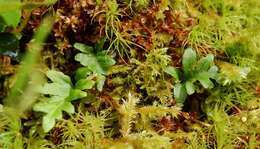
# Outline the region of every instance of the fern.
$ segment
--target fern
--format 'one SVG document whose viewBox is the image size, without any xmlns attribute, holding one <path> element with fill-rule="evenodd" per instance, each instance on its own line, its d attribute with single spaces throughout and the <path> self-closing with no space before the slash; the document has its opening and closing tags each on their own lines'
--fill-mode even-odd
<svg viewBox="0 0 260 149">
<path fill-rule="evenodd" d="M 94 85 L 94 81 L 90 80 L 80 80 L 76 83 L 75 87 L 72 83 L 69 76 L 64 75 L 62 72 L 60 72 L 53 70 L 51 70 L 47 72 L 47 77 L 53 82 L 51 83 L 47 83 L 42 86 L 39 91 L 41 93 L 44 95 L 49 95 L 49 97 L 42 98 L 40 102 L 36 103 L 33 108 L 35 112 L 36 111 L 42 112 L 46 113 L 43 118 L 43 128 L 45 132 L 49 131 L 54 127 L 56 119 L 62 119 L 62 112 L 65 111 L 68 113 L 73 113 L 75 112 L 74 107 L 71 103 L 73 101 L 87 96 L 86 92 L 81 90 L 91 89 Z"/>
<path fill-rule="evenodd" d="M 75 42 L 74 47 L 82 52 L 83 53 L 79 53 L 75 56 L 75 60 L 80 62 L 82 65 L 87 67 L 93 72 L 104 75 L 105 74 L 106 74 L 108 70 L 111 66 L 115 64 L 115 61 L 110 56 L 106 54 L 106 51 L 100 51 L 99 49 L 95 49 L 96 51 L 95 53 L 94 48 L 80 43 L 76 43 Z"/>
<path fill-rule="evenodd" d="M 94 47 L 88 46 L 84 44 L 80 43 L 76 43 L 75 42 L 74 47 L 82 52 L 83 53 L 79 53 L 75 56 L 75 60 L 80 62 L 84 67 L 79 68 L 76 72 L 75 76 L 76 80 L 83 79 L 84 79 L 88 76 L 93 76 L 96 80 L 96 84 L 98 91 L 102 91 L 105 81 L 106 77 L 104 76 L 107 75 L 109 69 L 116 63 L 114 59 L 111 56 L 107 55 L 106 51 L 103 48 L 105 41 L 104 37 L 103 39 L 98 42 Z"/>
</svg>

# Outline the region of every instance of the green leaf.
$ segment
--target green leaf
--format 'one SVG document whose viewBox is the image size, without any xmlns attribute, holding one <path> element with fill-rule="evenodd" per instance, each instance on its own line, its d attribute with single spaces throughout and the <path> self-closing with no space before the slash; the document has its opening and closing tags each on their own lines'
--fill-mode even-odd
<svg viewBox="0 0 260 149">
<path fill-rule="evenodd" d="M 86 79 L 82 79 L 80 80 L 76 83 L 75 88 L 82 90 L 89 89 L 90 89 L 94 86 L 95 82 L 96 81 Z"/>
<path fill-rule="evenodd" d="M 209 87 L 209 89 L 214 87 L 214 85 L 212 81 L 209 79 L 216 79 L 217 75 L 218 68 L 216 66 L 212 66 L 212 67 L 209 68 L 211 69 L 206 70 L 196 71 L 199 73 L 195 73 L 194 77 L 193 78 L 194 80 L 198 80 L 201 84 L 203 87 L 208 89 Z"/>
<path fill-rule="evenodd" d="M 33 106 L 33 110 L 35 111 L 39 111 L 42 112 L 47 113 L 57 106 L 58 105 L 53 104 L 59 102 L 59 101 L 63 101 L 63 98 L 55 97 L 51 97 L 53 98 L 44 98 L 41 100 L 42 101 L 37 103 Z"/>
<path fill-rule="evenodd" d="M 67 84 L 53 83 L 47 83 L 41 88 L 40 88 L 39 92 L 43 94 L 58 96 L 63 97 L 68 97 L 69 95 L 69 91 L 70 93 L 71 86 Z"/>
<path fill-rule="evenodd" d="M 81 79 L 87 79 L 85 78 L 91 74 L 91 70 L 87 67 L 81 67 L 77 69 L 75 76 L 75 78 L 77 81 Z"/>
<path fill-rule="evenodd" d="M 44 132 L 46 132 L 46 133 L 50 131 L 55 125 L 55 118 L 53 118 L 50 116 L 45 116 L 44 115 L 42 124 Z"/>
<path fill-rule="evenodd" d="M 73 105 L 69 102 L 64 102 L 63 107 L 63 111 L 67 112 L 67 113 L 71 114 L 75 113 L 75 109 Z"/>
<path fill-rule="evenodd" d="M 212 83 L 211 79 L 216 79 L 217 73 L 218 73 L 218 69 L 214 64 L 214 57 L 212 54 L 208 54 L 207 56 L 202 58 L 199 60 L 197 60 L 197 55 L 195 51 L 190 48 L 186 49 L 183 56 L 182 65 L 182 69 L 185 75 L 180 78 L 184 78 L 184 80 L 179 80 L 181 74 L 173 67 L 167 67 L 164 71 L 172 76 L 178 80 L 176 85 L 174 87 L 174 95 L 176 99 L 177 102 L 182 103 L 184 102 L 187 96 L 187 95 L 191 95 L 196 92 L 196 87 L 193 82 L 199 81 L 201 85 L 205 88 L 213 88 L 214 86 L 213 81 Z M 179 82 L 183 82 L 184 83 L 179 83 Z"/>
<path fill-rule="evenodd" d="M 75 56 L 75 60 L 80 62 L 83 66 L 87 66 L 91 71 L 96 72 L 103 73 L 101 74 L 105 73 L 99 63 L 95 55 L 93 54 L 86 54 L 80 53 Z"/>
<path fill-rule="evenodd" d="M 103 49 L 104 44 L 106 40 L 106 38 L 102 38 L 102 39 L 98 41 L 95 45 L 95 50 L 100 51 L 104 50 Z"/>
<path fill-rule="evenodd" d="M 84 53 L 89 54 L 93 53 L 94 50 L 93 47 L 85 45 L 86 44 L 79 43 L 75 43 L 74 45 L 74 49 L 75 48 L 79 50 Z"/>
<path fill-rule="evenodd" d="M 78 49 L 83 53 L 79 53 L 75 56 L 75 60 L 79 62 L 84 66 L 88 67 L 91 71 L 100 74 L 106 74 L 109 68 L 116 63 L 114 59 L 108 55 L 107 55 L 105 51 L 100 51 L 104 45 L 105 39 L 100 41 L 95 45 L 95 49 L 97 53 L 95 53 L 94 54 L 93 47 L 87 46 L 83 44 L 79 43 L 75 43 L 74 46 L 74 47 Z"/>
<path fill-rule="evenodd" d="M 99 55 L 89 54 L 87 54 L 80 53 L 75 56 L 75 60 L 80 62 L 83 66 L 87 66 L 90 70 L 99 74 L 106 74 L 108 70 L 111 66 L 115 64 L 115 62 L 112 58 L 107 55 L 102 55 L 104 54 Z"/>
<path fill-rule="evenodd" d="M 75 111 L 73 105 L 69 102 L 59 99 L 60 100 L 48 99 L 50 101 L 45 102 L 41 102 L 34 105 L 33 110 L 36 111 L 43 112 L 47 114 L 43 117 L 43 128 L 45 132 L 47 132 L 51 130 L 54 126 L 55 124 L 55 120 L 60 119 L 62 119 L 62 111 L 66 111 L 68 113 L 74 113 Z"/>
<path fill-rule="evenodd" d="M 167 68 L 163 71 L 165 72 L 173 77 L 177 80 L 180 80 L 179 76 L 179 72 L 178 69 L 175 68 L 171 66 L 167 66 L 169 67 L 165 67 Z"/>
<path fill-rule="evenodd" d="M 210 73 L 206 72 L 203 72 L 199 73 L 196 77 L 196 78 L 201 84 L 204 88 L 213 88 L 214 86 L 214 85 L 210 79 L 211 77 L 210 78 Z"/>
<path fill-rule="evenodd" d="M 5 22 L 1 16 L 0 17 L 0 32 L 6 31 L 5 30 L 6 26 L 7 26 Z"/>
<path fill-rule="evenodd" d="M 192 95 L 195 91 L 195 88 L 192 82 L 190 81 L 186 81 L 185 83 L 185 87 L 188 94 L 188 95 Z"/>
<path fill-rule="evenodd" d="M 102 67 L 102 68 L 105 72 L 105 74 L 106 74 L 110 67 L 116 63 L 114 59 L 108 55 L 107 56 L 105 52 L 101 52 L 103 53 L 98 53 L 97 58 L 98 61 Z"/>
<path fill-rule="evenodd" d="M 209 71 L 207 70 L 213 65 L 214 61 L 214 56 L 212 54 L 208 54 L 207 56 L 200 59 L 196 64 L 196 68 L 195 68 L 197 72 L 205 71 Z"/>
<path fill-rule="evenodd" d="M 70 91 L 70 94 L 68 98 L 66 99 L 67 101 L 71 101 L 79 99 L 87 96 L 87 93 L 78 89 L 74 89 Z"/>
<path fill-rule="evenodd" d="M 186 98 L 187 98 L 187 95 L 185 87 L 183 84 L 178 83 L 178 85 L 177 83 L 174 87 L 174 96 L 176 100 L 177 103 L 184 103 Z"/>
<path fill-rule="evenodd" d="M 51 130 L 54 126 L 57 119 L 61 119 L 62 117 L 62 112 L 64 111 L 68 113 L 73 113 L 75 112 L 74 107 L 71 103 L 71 101 L 79 99 L 87 96 L 87 93 L 78 89 L 73 89 L 72 86 L 70 78 L 61 72 L 51 70 L 46 73 L 47 77 L 53 82 L 49 83 L 45 83 L 41 89 L 40 87 L 40 93 L 51 96 L 49 97 L 44 99 L 37 103 L 33 106 L 33 110 L 36 111 L 45 113 L 42 124 L 43 126 L 44 131 L 47 132 Z M 79 83 L 77 87 L 86 87 Z M 94 84 L 93 82 L 90 83 Z"/>
<path fill-rule="evenodd" d="M 218 72 L 218 67 L 216 66 L 211 66 L 211 67 L 208 71 L 209 75 L 210 73 L 210 78 L 215 79 L 217 78 Z"/>
<path fill-rule="evenodd" d="M 21 8 L 22 4 L 20 0 L 10 0 L 8 1 L 4 0 L 0 0 L 0 15 L 3 19 L 7 25 L 8 26 L 16 27 L 19 23 L 21 18 Z"/>
<path fill-rule="evenodd" d="M 98 75 L 97 78 L 97 88 L 99 92 L 100 90 L 100 93 L 103 89 L 103 87 L 105 83 L 106 77 L 102 75 Z"/>
<path fill-rule="evenodd" d="M 45 101 L 40 102 L 34 105 L 33 109 L 34 111 L 43 112 L 47 114 L 43 117 L 43 123 L 42 123 L 44 131 L 47 132 L 51 130 L 54 126 L 55 124 L 55 120 L 58 119 L 62 119 L 62 111 L 66 111 L 68 113 L 75 113 L 73 105 L 69 102 L 64 100 L 65 99 L 59 99 L 49 98 L 47 102 Z"/>
<path fill-rule="evenodd" d="M 49 79 L 54 82 L 61 84 L 71 84 L 71 81 L 69 76 L 63 74 L 62 72 L 53 70 L 48 70 L 46 74 Z"/>
<path fill-rule="evenodd" d="M 196 53 L 193 49 L 189 48 L 187 49 L 186 49 L 184 53 L 182 62 L 184 74 L 186 76 L 190 75 L 190 72 L 189 74 L 190 70 L 192 70 L 195 63 L 196 65 L 197 57 Z"/>
<path fill-rule="evenodd" d="M 193 92 L 194 94 L 194 87 L 192 83 L 198 80 L 204 88 L 212 88 L 215 86 L 214 85 L 210 79 L 215 79 L 215 78 L 217 74 L 217 70 L 218 70 L 216 66 L 214 66 L 214 56 L 211 54 L 209 54 L 205 57 L 204 57 L 197 61 L 196 52 L 191 49 L 190 48 L 186 50 L 183 57 L 183 67 L 185 74 L 185 79 L 190 81 L 192 81 L 185 84 L 187 91 L 187 92 L 190 96 Z"/>
<path fill-rule="evenodd" d="M 14 51 L 18 50 L 19 46 L 19 41 L 16 37 L 16 36 L 10 33 L 0 33 L 0 54 L 3 54 L 9 51 L 15 52 Z"/>
</svg>

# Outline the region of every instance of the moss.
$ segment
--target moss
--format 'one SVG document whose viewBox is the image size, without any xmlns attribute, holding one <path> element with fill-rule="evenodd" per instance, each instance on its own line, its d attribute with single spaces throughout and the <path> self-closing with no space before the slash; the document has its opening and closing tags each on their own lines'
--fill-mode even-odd
<svg viewBox="0 0 260 149">
<path fill-rule="evenodd" d="M 147 149 L 152 148 L 217 148 L 257 148 L 259 144 L 260 129 L 259 114 L 259 82 L 260 64 L 259 47 L 260 19 L 259 0 L 138 0 L 58 0 L 52 3 L 35 0 L 19 1 L 13 0 L 11 4 L 16 4 L 10 10 L 22 5 L 22 17 L 18 26 L 11 26 L 0 20 L 0 34 L 8 34 L 17 35 L 20 44 L 11 45 L 21 50 L 24 54 L 22 61 L 18 61 L 9 55 L 0 55 L 0 148 L 30 148 L 110 148 L 114 149 L 135 148 Z M 212 62 L 219 68 L 215 79 L 210 79 L 214 88 L 204 88 L 195 80 L 196 91 L 181 104 L 174 97 L 174 89 L 179 81 L 165 73 L 165 69 L 171 66 L 181 71 L 183 51 L 188 48 L 195 49 L 199 59 L 211 54 L 216 58 Z M 63 105 L 66 112 L 55 115 L 55 127 L 48 132 L 44 132 L 42 125 L 45 113 L 33 111 L 32 107 L 41 99 L 51 98 L 60 101 L 57 94 L 62 91 L 58 89 L 53 96 L 39 93 L 38 88 L 45 83 L 53 84 L 42 75 L 50 69 L 67 74 L 66 78 L 71 80 L 70 84 L 78 84 L 72 87 L 75 91 L 80 86 L 84 95 L 78 100 L 69 101 L 70 106 Z M 81 60 L 86 67 L 94 63 L 95 67 L 105 67 L 107 71 L 98 71 L 91 66 L 92 72 L 75 60 L 75 55 L 79 52 L 72 46 L 76 43 L 89 46 L 85 49 L 80 49 L 86 55 Z M 48 19 L 49 23 L 54 23 L 50 33 L 46 32 L 49 27 L 42 28 L 37 32 L 42 20 L 48 16 L 54 16 Z M 87 80 L 91 80 L 92 88 L 85 84 Z M 0 9 L 12 15 L 9 9 Z M 103 47 L 101 51 L 97 50 L 101 42 Z M 40 111 L 54 111 L 46 109 L 42 106 Z M 0 0 L 0 7 L 7 5 Z M 63 80 L 58 77 L 53 77 L 55 81 Z M 195 67 L 193 62 L 187 70 Z M 65 93 L 76 96 L 75 92 Z M 46 35 L 44 41 L 41 35 Z"/>
</svg>

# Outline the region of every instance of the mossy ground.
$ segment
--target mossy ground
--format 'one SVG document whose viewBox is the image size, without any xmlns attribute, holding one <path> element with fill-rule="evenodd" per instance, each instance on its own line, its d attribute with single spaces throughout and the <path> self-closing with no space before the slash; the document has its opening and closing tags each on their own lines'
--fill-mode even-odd
<svg viewBox="0 0 260 149">
<path fill-rule="evenodd" d="M 28 149 L 43 148 L 100 148 L 123 149 L 127 148 L 148 149 L 189 148 L 193 149 L 208 148 L 224 149 L 260 148 L 260 8 L 260 0 L 112 0 L 59 0 L 51 5 L 46 5 L 23 7 L 21 20 L 18 26 L 14 28 L 7 28 L 6 32 L 14 33 L 19 36 L 19 56 L 15 57 L 7 54 L 0 56 L 0 97 L 1 101 L 0 114 L 0 148 L 13 149 L 28 148 Z M 94 47 L 94 53 L 102 39 L 105 39 L 103 50 L 117 62 L 103 76 L 107 77 L 101 92 L 94 88 L 86 90 L 88 96 L 72 102 L 75 109 L 73 114 L 63 113 L 61 118 L 56 120 L 55 127 L 48 132 L 44 132 L 42 125 L 43 113 L 34 111 L 32 106 L 50 96 L 35 93 L 33 88 L 46 82 L 43 76 L 47 70 L 54 69 L 70 76 L 73 84 L 77 82 L 75 78 L 77 69 L 81 67 L 80 63 L 73 59 L 79 51 L 73 46 L 76 42 Z M 188 97 L 184 103 L 178 103 L 174 97 L 175 79 L 163 71 L 169 66 L 181 69 L 183 53 L 188 48 L 194 49 L 199 57 L 204 57 L 208 54 L 214 54 L 214 63 L 218 68 L 218 79 L 212 80 L 215 88 L 205 89 L 196 81 L 196 92 Z M 53 25 L 46 41 L 42 43 L 40 34 L 33 36 L 46 16 Z M 90 78 L 97 81 L 101 75 L 94 74 Z M 40 53 L 29 53 L 42 46 Z M 33 72 L 26 75 L 21 70 Z M 26 0 L 23 2 L 36 2 L 36 0 Z"/>
</svg>

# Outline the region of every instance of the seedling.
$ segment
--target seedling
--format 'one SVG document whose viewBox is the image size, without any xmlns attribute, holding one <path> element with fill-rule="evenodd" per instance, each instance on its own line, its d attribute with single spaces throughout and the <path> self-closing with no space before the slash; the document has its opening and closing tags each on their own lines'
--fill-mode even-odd
<svg viewBox="0 0 260 149">
<path fill-rule="evenodd" d="M 187 95 L 192 95 L 196 90 L 196 82 L 199 82 L 204 88 L 209 89 L 214 87 L 214 85 L 211 79 L 216 79 L 216 77 L 218 69 L 214 64 L 214 57 L 212 54 L 208 54 L 207 56 L 202 58 L 198 60 L 196 52 L 190 48 L 189 48 L 185 50 L 183 57 L 181 70 L 178 69 L 171 66 L 168 66 L 164 71 L 170 75 L 175 78 L 174 95 L 178 103 L 184 103 L 184 102 L 187 97 Z"/>
<path fill-rule="evenodd" d="M 82 90 L 90 89 L 93 87 L 95 82 L 91 80 L 80 80 L 74 85 L 73 85 L 69 76 L 65 75 L 61 72 L 53 70 L 51 70 L 47 72 L 47 76 L 51 81 L 51 83 L 45 83 L 41 88 L 40 86 L 39 92 L 43 94 L 44 95 L 48 95 L 48 97 L 43 97 L 43 99 L 39 102 L 34 105 L 33 110 L 41 112 L 46 113 L 43 118 L 43 123 L 42 123 L 44 131 L 47 132 L 51 130 L 54 126 L 57 119 L 62 119 L 62 112 L 64 111 L 71 114 L 75 112 L 74 106 L 73 106 L 71 102 L 87 96 L 87 92 L 86 92 Z"/>
<path fill-rule="evenodd" d="M 75 60 L 81 63 L 84 67 L 78 69 L 76 73 L 76 80 L 80 79 L 81 77 L 82 79 L 84 78 L 92 73 L 93 73 L 96 75 L 97 85 L 97 89 L 100 91 L 102 91 L 105 80 L 105 76 L 107 73 L 110 67 L 116 63 L 114 59 L 111 56 L 107 55 L 106 51 L 102 49 L 105 41 L 105 39 L 102 39 L 93 47 L 80 43 L 76 43 L 75 42 L 74 47 L 82 52 L 83 53 L 79 53 L 75 56 Z"/>
</svg>

